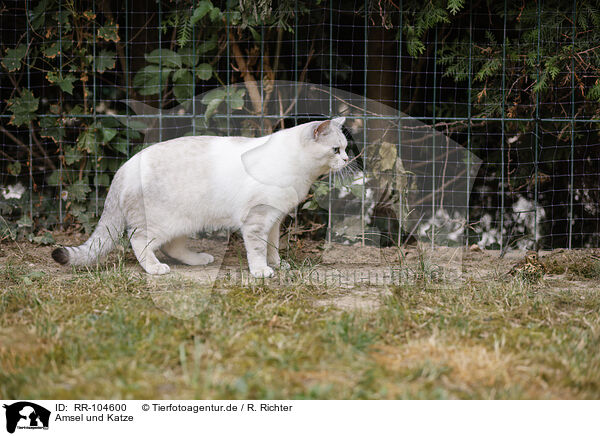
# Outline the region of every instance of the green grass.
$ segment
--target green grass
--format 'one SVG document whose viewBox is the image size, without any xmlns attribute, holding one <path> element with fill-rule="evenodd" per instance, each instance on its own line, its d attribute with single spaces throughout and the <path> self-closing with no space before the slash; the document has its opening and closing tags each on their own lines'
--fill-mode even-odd
<svg viewBox="0 0 600 436">
<path fill-rule="evenodd" d="M 325 291 L 312 286 L 272 287 L 265 285 L 243 288 L 232 286 L 210 292 L 196 291 L 194 281 L 178 278 L 154 280 L 118 265 L 58 276 L 42 273 L 25 264 L 9 263 L 0 266 L 0 396 L 6 398 L 205 398 L 222 399 L 241 398 L 344 399 L 377 398 L 600 398 L 600 291 L 596 281 L 589 286 L 562 290 L 527 285 L 517 280 L 503 283 L 471 282 L 458 289 L 445 289 L 437 284 L 419 283 L 392 288 L 392 294 L 373 312 L 345 311 L 315 304 Z M 195 316 L 188 319 L 178 319 L 157 308 L 156 299 L 174 291 L 202 297 Z"/>
</svg>

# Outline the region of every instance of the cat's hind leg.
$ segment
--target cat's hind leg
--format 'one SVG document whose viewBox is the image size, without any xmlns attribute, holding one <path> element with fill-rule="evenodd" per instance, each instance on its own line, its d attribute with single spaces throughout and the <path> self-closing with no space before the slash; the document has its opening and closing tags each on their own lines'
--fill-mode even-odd
<svg viewBox="0 0 600 436">
<path fill-rule="evenodd" d="M 170 272 L 169 266 L 159 261 L 154 253 L 160 246 L 162 241 L 149 237 L 145 231 L 135 231 L 130 233 L 130 242 L 135 255 L 143 269 L 149 274 L 158 275 L 166 274 Z"/>
<path fill-rule="evenodd" d="M 205 253 L 198 253 L 186 247 L 187 237 L 183 236 L 182 237 L 178 237 L 167 243 L 162 246 L 161 249 L 167 255 L 185 264 L 194 266 L 201 265 L 206 265 L 214 261 L 214 257 L 212 255 Z"/>
</svg>

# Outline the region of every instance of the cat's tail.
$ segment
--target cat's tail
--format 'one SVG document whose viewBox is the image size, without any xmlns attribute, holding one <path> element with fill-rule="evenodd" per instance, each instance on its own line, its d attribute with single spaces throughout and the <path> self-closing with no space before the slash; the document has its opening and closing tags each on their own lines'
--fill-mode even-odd
<svg viewBox="0 0 600 436">
<path fill-rule="evenodd" d="M 117 179 L 118 173 L 117 173 L 110 188 L 106 198 L 103 212 L 96 228 L 88 240 L 83 245 L 72 247 L 64 247 L 55 249 L 52 253 L 52 258 L 57 262 L 64 265 L 87 265 L 95 263 L 101 258 L 113 250 L 119 238 L 124 231 L 126 222 L 120 207 L 118 199 L 120 187 Z"/>
</svg>

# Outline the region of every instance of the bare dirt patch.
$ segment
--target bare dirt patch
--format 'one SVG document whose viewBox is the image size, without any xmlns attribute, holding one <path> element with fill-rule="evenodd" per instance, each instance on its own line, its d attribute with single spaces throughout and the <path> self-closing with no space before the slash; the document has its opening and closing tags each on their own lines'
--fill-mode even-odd
<svg viewBox="0 0 600 436">
<path fill-rule="evenodd" d="M 257 285 L 275 287 L 308 286 L 321 289 L 316 305 L 331 305 L 342 310 L 358 309 L 371 310 L 379 307 L 382 297 L 390 296 L 390 288 L 405 283 L 421 282 L 430 286 L 448 287 L 461 286 L 467 282 L 511 281 L 507 273 L 514 263 L 523 257 L 525 253 L 513 251 L 500 258 L 498 251 L 472 251 L 460 248 L 410 246 L 382 248 L 356 245 L 326 244 L 322 241 L 296 241 L 282 247 L 281 254 L 291 265 L 291 270 L 279 270 L 275 278 L 259 281 L 249 275 L 243 243 L 238 235 L 228 238 L 190 239 L 189 246 L 195 250 L 212 254 L 216 262 L 205 267 L 183 265 L 159 254 L 160 259 L 171 265 L 172 274 L 162 277 L 151 277 L 152 283 L 171 283 L 166 289 L 172 289 L 172 278 L 179 277 L 208 287 L 253 286 Z M 541 259 L 549 271 L 537 286 L 541 289 L 579 289 L 600 286 L 595 271 L 600 272 L 600 250 L 559 250 L 539 253 Z M 50 258 L 53 247 L 21 242 L 3 241 L 0 247 L 0 264 L 15 262 L 32 270 L 54 275 L 69 276 L 73 269 L 58 265 Z M 121 248 L 110 254 L 102 265 L 109 268 L 118 265 L 137 273 L 144 274 L 130 249 Z M 79 245 L 87 239 L 84 235 L 55 232 L 54 237 L 59 245 Z"/>
</svg>

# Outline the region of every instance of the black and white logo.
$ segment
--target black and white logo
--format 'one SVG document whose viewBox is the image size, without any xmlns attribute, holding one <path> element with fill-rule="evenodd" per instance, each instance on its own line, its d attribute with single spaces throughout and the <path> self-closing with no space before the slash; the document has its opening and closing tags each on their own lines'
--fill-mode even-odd
<svg viewBox="0 0 600 436">
<path fill-rule="evenodd" d="M 10 434 L 14 433 L 16 429 L 29 429 L 48 429 L 50 416 L 51 412 L 45 408 L 34 403 L 25 401 L 21 401 L 8 405 L 2 405 L 6 410 L 6 429 Z"/>
</svg>

